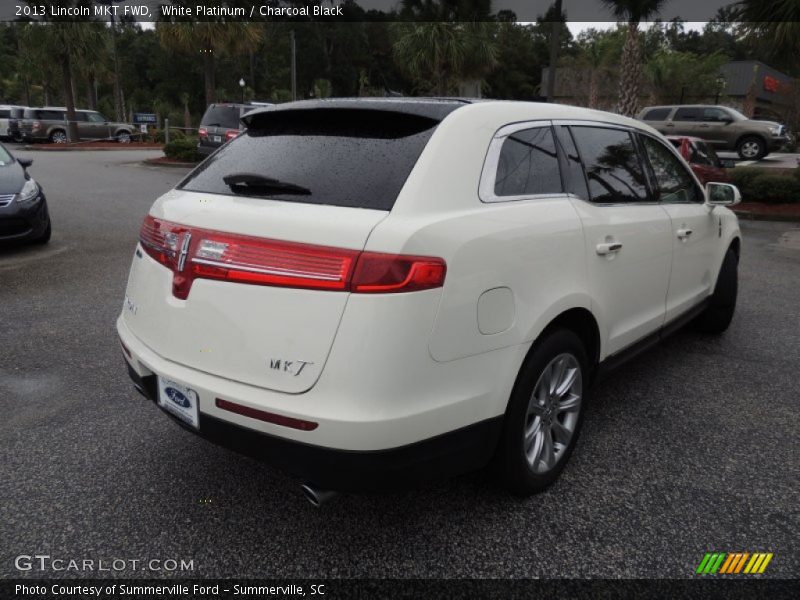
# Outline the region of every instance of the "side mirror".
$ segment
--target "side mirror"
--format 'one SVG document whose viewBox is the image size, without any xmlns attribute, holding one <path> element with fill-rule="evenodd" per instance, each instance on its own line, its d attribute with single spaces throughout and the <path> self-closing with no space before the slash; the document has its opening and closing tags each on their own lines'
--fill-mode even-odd
<svg viewBox="0 0 800 600">
<path fill-rule="evenodd" d="M 710 182 L 706 186 L 706 204 L 712 206 L 732 206 L 741 203 L 741 194 L 739 190 L 735 185 L 723 183 Z"/>
<path fill-rule="evenodd" d="M 33 164 L 33 159 L 27 158 L 18 158 L 17 161 L 25 170 Z"/>
<path fill-rule="evenodd" d="M 720 159 L 720 164 L 722 168 L 733 168 L 737 165 L 736 164 L 735 160 L 731 159 Z"/>
</svg>

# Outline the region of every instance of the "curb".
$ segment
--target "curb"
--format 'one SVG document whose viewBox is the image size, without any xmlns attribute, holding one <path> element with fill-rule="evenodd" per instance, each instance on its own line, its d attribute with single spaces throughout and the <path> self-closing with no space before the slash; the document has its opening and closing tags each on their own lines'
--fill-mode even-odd
<svg viewBox="0 0 800 600">
<path fill-rule="evenodd" d="M 25 145 L 20 150 L 27 151 L 63 152 L 68 151 L 130 151 L 149 151 L 162 150 L 163 146 L 156 146 L 143 148 L 141 147 L 133 147 L 123 144 L 122 147 L 45 147 L 33 145 Z"/>
<path fill-rule="evenodd" d="M 800 222 L 800 215 L 770 214 L 761 213 L 746 211 L 734 211 L 737 216 L 741 219 L 759 221 L 793 222 Z"/>
<path fill-rule="evenodd" d="M 160 162 L 159 159 L 144 159 L 141 164 L 148 166 L 152 166 L 174 168 L 191 168 L 195 167 L 200 163 L 182 162 Z"/>
</svg>

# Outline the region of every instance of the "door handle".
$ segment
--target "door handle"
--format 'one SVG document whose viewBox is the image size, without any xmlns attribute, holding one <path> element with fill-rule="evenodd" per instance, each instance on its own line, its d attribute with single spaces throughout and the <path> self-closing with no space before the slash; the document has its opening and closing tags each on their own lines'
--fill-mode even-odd
<svg viewBox="0 0 800 600">
<path fill-rule="evenodd" d="M 690 237 L 693 233 L 692 229 L 684 228 L 680 229 L 678 229 L 676 233 L 678 238 L 684 240 Z"/>
<path fill-rule="evenodd" d="M 612 242 L 608 243 L 601 243 L 596 245 L 596 251 L 598 255 L 606 255 L 617 252 L 622 248 L 622 244 L 618 242 Z"/>
<path fill-rule="evenodd" d="M 702 128 L 709 128 L 710 126 L 711 125 L 707 124 L 703 123 L 705 124 L 699 124 L 699 127 Z"/>
</svg>

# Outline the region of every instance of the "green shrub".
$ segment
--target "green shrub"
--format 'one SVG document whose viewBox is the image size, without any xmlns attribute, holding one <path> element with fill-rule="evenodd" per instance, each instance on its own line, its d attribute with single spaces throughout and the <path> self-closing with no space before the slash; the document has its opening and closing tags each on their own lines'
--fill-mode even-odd
<svg viewBox="0 0 800 600">
<path fill-rule="evenodd" d="M 172 140 L 164 146 L 164 154 L 169 158 L 176 160 L 188 162 L 199 162 L 203 157 L 198 153 L 196 148 L 198 141 L 196 137 L 191 137 L 186 136 Z"/>
<path fill-rule="evenodd" d="M 732 181 L 740 190 L 743 202 L 788 203 L 800 203 L 800 169 L 796 169 L 791 173 L 785 170 L 779 170 L 767 168 L 739 167 L 732 170 Z"/>
</svg>

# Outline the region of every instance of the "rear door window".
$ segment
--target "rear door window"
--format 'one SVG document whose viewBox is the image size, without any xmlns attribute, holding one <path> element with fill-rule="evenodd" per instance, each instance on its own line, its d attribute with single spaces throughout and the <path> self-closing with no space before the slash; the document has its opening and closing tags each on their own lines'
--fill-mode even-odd
<svg viewBox="0 0 800 600">
<path fill-rule="evenodd" d="M 591 201 L 598 203 L 613 203 L 642 202 L 650 200 L 645 172 L 637 149 L 631 134 L 625 130 L 596 127 L 575 126 L 571 128 L 585 167 Z"/>
<path fill-rule="evenodd" d="M 642 120 L 659 121 L 666 120 L 671 110 L 670 108 L 656 108 L 648 111 L 643 115 Z"/>
<path fill-rule="evenodd" d="M 385 210 L 391 210 L 400 191 L 438 123 L 435 119 L 393 111 L 353 109 L 311 109 L 272 111 L 254 116 L 247 130 L 206 160 L 179 185 L 179 189 L 220 194 L 272 198 L 286 201 Z"/>
<path fill-rule="evenodd" d="M 527 196 L 562 192 L 562 186 L 555 143 L 551 127 L 536 127 L 512 133 L 504 140 L 500 151 L 494 185 L 494 194 L 499 197 Z"/>
<path fill-rule="evenodd" d="M 699 108 L 679 108 L 676 113 L 673 119 L 675 121 L 685 121 L 694 122 L 699 121 L 703 119 L 703 110 Z"/>
</svg>

